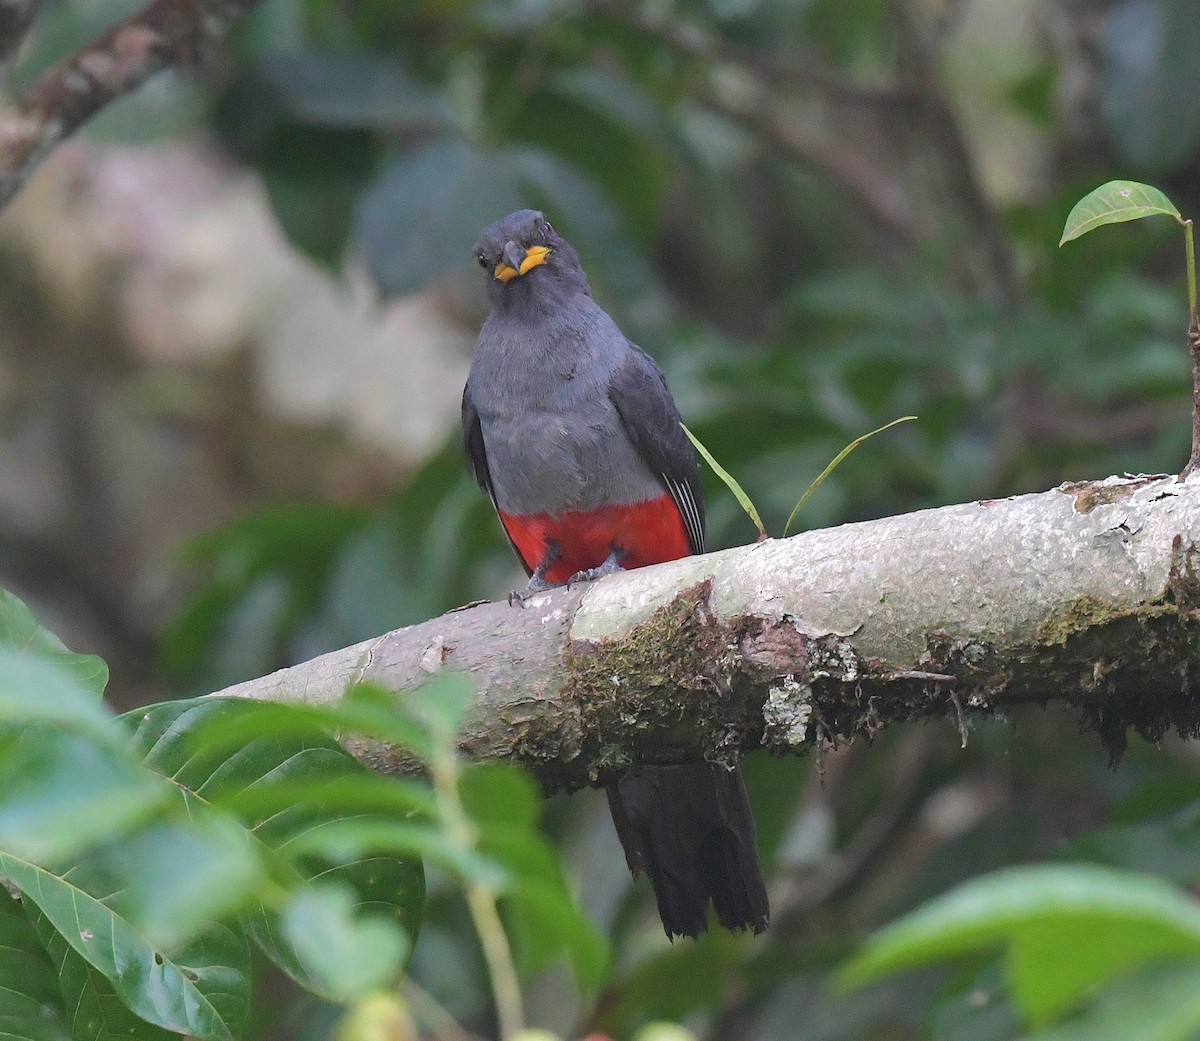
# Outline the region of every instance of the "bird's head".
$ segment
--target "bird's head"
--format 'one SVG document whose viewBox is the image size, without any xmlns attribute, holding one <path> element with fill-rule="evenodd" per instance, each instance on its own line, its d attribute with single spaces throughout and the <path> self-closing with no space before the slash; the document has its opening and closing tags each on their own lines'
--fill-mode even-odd
<svg viewBox="0 0 1200 1041">
<path fill-rule="evenodd" d="M 553 228 L 541 212 L 527 209 L 517 211 L 497 221 L 482 231 L 474 250 L 476 261 L 487 272 L 489 295 L 498 307 L 510 307 L 551 300 L 566 293 L 588 291 L 587 282 L 574 249 Z"/>
</svg>

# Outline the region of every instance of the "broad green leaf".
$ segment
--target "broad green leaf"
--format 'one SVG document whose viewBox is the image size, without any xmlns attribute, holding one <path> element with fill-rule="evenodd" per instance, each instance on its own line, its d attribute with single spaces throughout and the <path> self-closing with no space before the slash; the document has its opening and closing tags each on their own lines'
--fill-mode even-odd
<svg viewBox="0 0 1200 1041">
<path fill-rule="evenodd" d="M 178 949 L 167 950 L 154 945 L 128 919 L 114 912 L 105 899 L 91 892 L 70 877 L 59 875 L 0 851 L 0 875 L 6 876 L 43 915 L 79 956 L 111 982 L 121 1001 L 141 1018 L 171 1031 L 189 1034 L 206 1041 L 233 1041 L 241 1032 L 248 1010 L 250 982 L 248 945 L 244 936 L 220 925 Z M 111 890 L 103 894 L 112 902 Z"/>
<path fill-rule="evenodd" d="M 111 912 L 130 922 L 149 943 L 169 951 L 212 922 L 227 916 L 244 907 L 265 881 L 265 865 L 244 827 L 228 816 L 214 812 L 209 807 L 186 804 L 186 813 L 164 818 L 89 853 L 63 876 L 66 882 L 98 897 Z"/>
<path fill-rule="evenodd" d="M 299 891 L 289 900 L 282 913 L 282 931 L 309 977 L 322 981 L 322 991 L 336 1001 L 348 1002 L 378 989 L 394 985 L 403 968 L 409 949 L 409 941 L 404 931 L 380 915 L 357 915 L 358 896 L 349 887 L 324 882 Z"/>
<path fill-rule="evenodd" d="M 416 784 L 372 774 L 327 735 L 329 723 L 339 721 L 338 713 L 315 713 L 304 707 L 270 706 L 239 699 L 200 698 L 190 702 L 169 702 L 126 717 L 136 724 L 134 739 L 149 767 L 173 778 L 194 805 L 210 802 L 241 814 L 265 859 L 274 861 L 279 883 L 301 892 L 309 880 L 335 881 L 354 893 L 353 912 L 367 921 L 376 916 L 404 929 L 410 941 L 416 936 L 424 894 L 424 875 L 419 860 L 373 849 L 356 855 L 339 846 L 337 858 L 303 846 L 299 840 L 332 821 L 369 820 L 382 824 L 430 807 L 430 793 Z M 313 974 L 284 932 L 276 909 L 263 906 L 249 910 L 243 917 L 254 940 L 277 965 L 305 987 L 331 1000 L 339 1000 L 322 977 Z M 354 711 L 367 714 L 382 726 L 382 706 L 363 701 Z"/>
<path fill-rule="evenodd" d="M 859 437 L 844 447 L 824 469 L 817 478 L 813 480 L 797 502 L 790 514 L 784 527 L 784 535 L 786 536 L 796 516 L 809 498 L 848 455 L 867 440 L 901 423 L 916 420 L 917 416 L 903 416 L 869 432 Z"/>
<path fill-rule="evenodd" d="M 19 904 L 0 886 L 0 1041 L 73 1041 L 64 1009 L 55 968 Z"/>
<path fill-rule="evenodd" d="M 79 852 L 97 843 L 113 840 L 166 805 L 173 797 L 170 787 L 158 781 L 129 755 L 127 749 L 103 746 L 84 735 L 34 724 L 12 733 L 0 733 L 0 848 L 43 865 Z"/>
<path fill-rule="evenodd" d="M 350 127 L 376 129 L 393 134 L 407 130 L 453 129 L 450 113 L 442 95 L 411 78 L 400 64 L 364 53 L 346 54 L 312 51 L 269 52 L 251 74 L 252 86 L 283 107 L 295 119 L 343 128 Z"/>
<path fill-rule="evenodd" d="M 215 769 L 225 758 L 251 744 L 261 748 L 264 739 L 274 739 L 287 747 L 323 747 L 339 750 L 338 759 L 347 758 L 336 739 L 342 735 L 374 737 L 410 751 L 419 758 L 427 760 L 434 746 L 427 729 L 405 714 L 405 698 L 365 683 L 352 686 L 339 703 L 328 705 L 286 704 L 237 698 L 207 696 L 189 701 L 177 701 L 130 713 L 125 718 L 137 725 L 139 741 L 148 748 L 147 740 L 157 739 L 154 728 L 169 727 L 168 736 L 173 747 L 182 737 L 194 754 L 202 757 L 192 762 L 192 770 L 198 776 Z M 174 715 L 189 712 L 180 730 L 174 727 Z M 236 786 L 240 774 L 220 774 Z M 152 722 L 150 729 L 137 724 L 138 716 Z M 217 708 L 223 705 L 231 706 L 227 711 Z"/>
<path fill-rule="evenodd" d="M 368 515 L 361 507 L 287 505 L 262 510 L 188 543 L 184 560 L 211 576 L 170 628 L 164 640 L 165 662 L 173 673 L 191 676 L 204 666 L 206 684 L 234 683 L 246 677 L 245 664 L 262 665 L 253 674 L 270 669 L 298 621 L 317 608 L 326 592 L 329 570 L 337 553 L 351 535 L 362 527 Z M 231 613 L 272 586 L 279 591 L 282 604 L 272 625 L 260 625 L 257 650 L 242 650 L 249 634 L 231 625 Z"/>
<path fill-rule="evenodd" d="M 515 766 L 501 763 L 471 763 L 463 769 L 459 778 L 459 792 L 463 807 L 469 817 L 478 824 L 517 827 L 527 832 L 535 829 L 541 817 L 542 803 L 538 788 L 528 772 Z"/>
<path fill-rule="evenodd" d="M 112 983 L 80 956 L 34 904 L 27 907 L 29 919 L 53 965 L 57 986 L 66 1009 L 74 1041 L 175 1041 L 179 1035 L 148 1023 L 134 1014 L 118 996 Z"/>
<path fill-rule="evenodd" d="M 82 688 L 98 700 L 108 682 L 108 669 L 103 660 L 95 655 L 78 654 L 71 651 L 52 633 L 40 626 L 28 608 L 18 597 L 0 588 L 0 647 L 7 646 L 24 655 L 59 666 L 73 677 Z"/>
<path fill-rule="evenodd" d="M 581 989 L 590 993 L 598 992 L 610 963 L 610 951 L 607 941 L 580 909 L 566 887 L 565 880 L 561 877 L 545 881 L 521 881 L 514 884 L 502 899 L 502 906 L 507 912 L 507 923 L 519 956 L 521 972 L 532 977 L 561 954 L 565 954 Z M 542 840 L 551 857 L 558 859 L 549 844 Z"/>
<path fill-rule="evenodd" d="M 760 538 L 766 538 L 767 534 L 759 513 L 752 500 L 733 476 L 719 464 L 708 450 L 690 430 L 687 426 L 681 423 L 682 429 L 697 450 L 717 475 L 726 485 L 757 528 Z"/>
<path fill-rule="evenodd" d="M 482 228 L 522 205 L 522 198 L 500 153 L 481 152 L 459 137 L 438 137 L 419 149 L 406 147 L 359 200 L 353 236 L 365 255 L 372 273 L 386 294 L 399 295 L 412 292 L 456 268 L 466 272 L 471 262 L 470 250 Z"/>
<path fill-rule="evenodd" d="M 396 711 L 413 720 L 447 751 L 452 752 L 456 744 L 458 734 L 472 699 L 472 689 L 466 678 L 460 675 L 443 674 L 399 698 L 392 701 Z M 351 705 L 359 696 L 378 697 L 378 688 L 374 694 L 368 684 L 347 693 Z"/>
<path fill-rule="evenodd" d="M 364 253 L 372 273 L 385 292 L 396 295 L 416 291 L 446 273 L 457 270 L 463 277 L 481 277 L 469 253 L 481 230 L 509 212 L 526 206 L 543 208 L 579 250 L 587 269 L 599 273 L 626 300 L 642 298 L 655 279 L 640 250 L 626 235 L 620 212 L 589 177 L 547 150 L 527 146 L 481 150 L 457 136 L 438 136 L 419 149 L 405 149 L 363 194 L 357 211 L 354 238 Z"/>
<path fill-rule="evenodd" d="M 293 855 L 318 855 L 336 863 L 349 862 L 380 854 L 391 854 L 402 857 L 418 856 L 435 862 L 464 879 L 501 891 L 509 884 L 509 874 L 494 861 L 472 850 L 461 848 L 450 840 L 443 829 L 427 825 L 395 822 L 369 817 L 355 819 L 338 819 L 309 829 L 288 843 L 286 850 Z"/>
<path fill-rule="evenodd" d="M 646 259 L 644 249 L 629 236 L 623 215 L 590 175 L 547 150 L 523 147 L 505 153 L 505 164 L 521 198 L 551 214 L 556 228 L 566 236 L 579 253 L 588 276 L 603 289 L 602 298 L 612 297 L 632 307 L 652 296 L 660 289 L 655 271 Z"/>
<path fill-rule="evenodd" d="M 437 805 L 431 789 L 425 784 L 410 779 L 366 772 L 337 775 L 326 781 L 316 779 L 294 781 L 272 777 L 270 781 L 227 794 L 219 800 L 220 805 L 237 813 L 245 819 L 268 820 L 285 811 L 301 808 L 317 816 L 328 818 L 377 813 L 393 817 L 432 820 L 437 816 Z"/>
<path fill-rule="evenodd" d="M 1022 1041 L 1194 1041 L 1200 1034 L 1200 961 L 1189 960 L 1177 965 L 1159 965 L 1134 973 L 1103 991 L 1081 1015 L 1062 1025 L 1037 1031 L 1026 1036 Z"/>
<path fill-rule="evenodd" d="M 0 646 L 0 724 L 50 723 L 85 732 L 105 744 L 119 745 L 119 731 L 111 715 L 78 676 L 78 672 L 40 653 L 24 653 L 7 646 Z"/>
<path fill-rule="evenodd" d="M 1160 190 L 1138 182 L 1113 180 L 1094 190 L 1077 202 L 1068 216 L 1059 244 L 1061 246 L 1100 226 L 1135 220 L 1154 215 L 1168 215 L 1182 223 L 1182 218 L 1178 210 Z"/>
<path fill-rule="evenodd" d="M 1151 873 L 1178 883 L 1191 884 L 1200 881 L 1200 801 L 1193 801 L 1177 811 L 1127 823 L 1116 824 L 1088 831 L 1064 850 L 1064 859 L 1096 862 L 1127 870 Z"/>
<path fill-rule="evenodd" d="M 500 865 L 509 873 L 502 904 L 522 975 L 532 976 L 565 952 L 582 987 L 591 990 L 599 986 L 608 963 L 608 945 L 579 909 L 569 890 L 559 854 L 538 829 L 542 806 L 535 784 L 525 771 L 509 765 L 482 764 L 469 767 L 460 777 L 460 796 L 465 810 L 477 829 L 477 851 Z"/>
<path fill-rule="evenodd" d="M 1070 1006 L 1090 989 L 1151 960 L 1200 951 L 1200 906 L 1182 891 L 1158 879 L 1085 865 L 1056 865 L 1009 869 L 966 883 L 878 933 L 863 952 L 841 971 L 841 983 L 855 987 L 888 973 L 990 947 L 1008 947 L 1009 977 L 1016 1001 L 1031 1020 L 1041 1023 Z"/>
</svg>

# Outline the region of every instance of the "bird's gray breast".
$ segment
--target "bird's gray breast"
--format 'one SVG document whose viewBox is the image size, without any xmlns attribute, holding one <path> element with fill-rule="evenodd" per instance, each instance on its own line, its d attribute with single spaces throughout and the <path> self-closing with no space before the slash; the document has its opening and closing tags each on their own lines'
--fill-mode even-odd
<svg viewBox="0 0 1200 1041">
<path fill-rule="evenodd" d="M 664 494 L 662 485 L 637 454 L 607 393 L 612 375 L 630 346 L 611 320 L 598 306 L 568 327 L 532 328 L 490 317 L 482 329 L 469 376 L 470 395 L 478 412 L 493 489 L 499 509 L 520 515 L 589 511 L 602 506 L 644 501 Z"/>
</svg>

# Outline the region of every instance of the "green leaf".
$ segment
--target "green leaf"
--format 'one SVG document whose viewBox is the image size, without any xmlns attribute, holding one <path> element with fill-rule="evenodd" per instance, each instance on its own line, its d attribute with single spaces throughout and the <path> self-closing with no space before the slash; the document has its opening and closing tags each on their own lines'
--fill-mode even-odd
<svg viewBox="0 0 1200 1041">
<path fill-rule="evenodd" d="M 54 966 L 21 907 L 0 884 L 0 1041 L 72 1041 Z"/>
<path fill-rule="evenodd" d="M 149 1024 L 134 1014 L 118 996 L 113 985 L 78 954 L 35 905 L 27 904 L 26 912 L 54 968 L 58 988 L 66 1007 L 74 1041 L 177 1041 L 179 1034 Z"/>
<path fill-rule="evenodd" d="M 329 573 L 336 556 L 348 538 L 361 529 L 369 515 L 362 508 L 341 506 L 292 506 L 267 508 L 188 543 L 185 560 L 209 575 L 188 607 L 179 615 L 164 639 L 166 665 L 176 674 L 191 674 L 206 665 L 206 685 L 219 686 L 222 678 L 229 684 L 278 666 L 278 659 L 301 620 L 317 609 L 325 595 Z M 231 624 L 231 613 L 262 594 L 263 588 L 276 590 L 281 604 L 267 624 L 260 623 L 255 647 L 246 650 L 247 632 Z M 246 667 L 262 665 L 248 674 Z"/>
<path fill-rule="evenodd" d="M 600 985 L 609 961 L 608 945 L 579 909 L 569 890 L 559 854 L 540 832 L 541 800 L 532 778 L 523 770 L 510 765 L 478 764 L 466 768 L 460 777 L 460 798 L 478 833 L 477 851 L 507 871 L 503 902 L 506 920 L 522 975 L 533 976 L 565 952 L 581 987 L 590 991 Z"/>
<path fill-rule="evenodd" d="M 126 718 L 141 717 L 146 725 L 138 725 L 135 735 L 148 753 L 158 751 L 155 743 L 162 738 L 167 756 L 179 756 L 181 742 L 199 759 L 191 760 L 190 770 L 200 783 L 208 783 L 208 778 L 226 758 L 252 745 L 251 759 L 268 752 L 272 740 L 281 748 L 318 747 L 333 751 L 340 762 L 348 756 L 334 738 L 340 734 L 376 737 L 412 751 L 420 758 L 426 758 L 434 746 L 423 728 L 401 715 L 401 698 L 378 690 L 379 696 L 359 696 L 363 685 L 354 687 L 335 705 L 278 704 L 233 697 L 205 697 L 166 703 L 130 713 Z M 242 773 L 222 773 L 219 790 L 240 790 Z"/>
<path fill-rule="evenodd" d="M 620 212 L 589 176 L 547 151 L 530 146 L 482 150 L 455 136 L 442 136 L 417 149 L 404 149 L 363 195 L 357 211 L 354 238 L 363 251 L 373 275 L 386 293 L 396 295 L 414 291 L 451 271 L 478 278 L 479 272 L 470 261 L 470 250 L 481 230 L 504 214 L 525 206 L 543 207 L 579 248 L 590 270 L 597 271 L 622 299 L 642 298 L 655 277 L 639 251 L 626 235 Z"/>
<path fill-rule="evenodd" d="M 1027 1035 L 1023 1041 L 1194 1041 L 1200 1031 L 1200 962 L 1190 960 L 1180 965 L 1158 966 L 1136 973 L 1106 989 L 1085 1012 L 1066 1024 Z"/>
<path fill-rule="evenodd" d="M 314 827 L 299 835 L 289 844 L 289 849 L 296 854 L 316 854 L 336 863 L 353 861 L 381 853 L 388 853 L 400 856 L 418 856 L 435 862 L 463 878 L 499 891 L 507 886 L 510 876 L 494 861 L 475 852 L 455 845 L 441 828 L 427 825 L 401 823 L 365 817 L 357 819 L 339 819 Z"/>
<path fill-rule="evenodd" d="M 465 677 L 453 674 L 443 674 L 397 699 L 384 693 L 393 712 L 398 711 L 421 727 L 446 751 L 453 752 L 464 719 L 472 701 L 473 689 Z M 359 696 L 379 697 L 378 687 L 373 694 L 369 684 L 352 690 L 347 694 L 352 705 Z"/>
<path fill-rule="evenodd" d="M 690 430 L 687 426 L 681 423 L 681 427 L 694 446 L 720 479 L 724 482 L 758 530 L 760 538 L 766 538 L 767 534 L 760 516 L 751 499 L 734 477 L 720 465 L 708 450 Z"/>
<path fill-rule="evenodd" d="M 248 946 L 245 937 L 221 925 L 179 948 L 168 950 L 154 944 L 127 918 L 112 909 L 112 891 L 105 888 L 103 899 L 75 880 L 76 871 L 61 876 L 0 851 L 0 871 L 33 903 L 78 955 L 110 981 L 122 1002 L 140 1017 L 153 1024 L 208 1041 L 232 1041 L 240 1034 L 248 1012 L 250 973 Z"/>
<path fill-rule="evenodd" d="M 87 736 L 35 724 L 9 734 L 0 733 L 0 848 L 43 864 L 77 853 L 96 843 L 112 840 L 168 804 L 172 797 L 169 787 L 157 781 L 123 750 L 101 746 Z"/>
<path fill-rule="evenodd" d="M 81 680 L 77 671 L 38 653 L 28 655 L 8 647 L 0 646 L 0 724 L 48 723 L 82 731 L 105 744 L 112 746 L 120 745 L 120 733 L 112 716 Z"/>
<path fill-rule="evenodd" d="M 382 290 L 394 296 L 412 292 L 453 269 L 467 270 L 472 246 L 481 228 L 523 204 L 506 163 L 496 154 L 479 151 L 460 138 L 440 137 L 417 149 L 405 148 L 363 195 L 358 206 L 353 234 Z"/>
<path fill-rule="evenodd" d="M 532 976 L 549 964 L 560 954 L 566 954 L 580 988 L 586 992 L 595 993 L 603 982 L 610 962 L 610 950 L 606 940 L 580 909 L 568 890 L 562 874 L 556 873 L 556 877 L 541 881 L 521 881 L 514 884 L 501 901 L 508 913 L 507 920 L 519 956 L 522 973 Z M 551 846 L 542 839 L 542 845 L 551 860 L 557 865 L 557 855 Z M 527 841 L 522 852 L 526 854 L 537 847 Z"/>
<path fill-rule="evenodd" d="M 858 986 L 886 974 L 977 950 L 1002 945 L 1008 948 L 1009 979 L 1015 999 L 1031 1022 L 1044 1022 L 1068 1008 L 1090 989 L 1151 960 L 1200 951 L 1200 906 L 1177 888 L 1154 878 L 1078 864 L 1013 868 L 965 884 L 878 933 L 863 952 L 840 972 L 842 985 Z"/>
<path fill-rule="evenodd" d="M 424 896 L 424 877 L 419 859 L 371 850 L 356 851 L 338 845 L 336 858 L 301 841 L 313 831 L 346 818 L 387 823 L 417 811 L 427 812 L 432 800 L 427 790 L 410 782 L 373 775 L 327 734 L 330 714 L 293 706 L 271 706 L 239 699 L 200 698 L 190 702 L 169 702 L 126 717 L 136 722 L 135 743 L 145 752 L 146 764 L 182 785 L 190 804 L 213 803 L 241 814 L 265 857 L 276 862 L 277 881 L 295 891 L 304 891 L 309 880 L 336 882 L 355 895 L 354 914 L 379 918 L 406 931 L 408 948 L 416 935 Z M 258 905 L 243 916 L 252 938 L 272 961 L 304 987 L 331 1000 L 341 1000 L 294 947 L 276 909 Z M 361 699 L 351 714 L 383 708 Z"/>
<path fill-rule="evenodd" d="M 71 651 L 52 633 L 40 626 L 25 604 L 18 597 L 0 588 L 0 646 L 7 645 L 20 654 L 59 666 L 73 677 L 80 686 L 98 700 L 102 695 L 108 680 L 108 669 L 103 660 L 95 655 L 78 654 Z"/>
<path fill-rule="evenodd" d="M 541 818 L 542 804 L 538 788 L 528 772 L 513 765 L 501 763 L 471 763 L 463 769 L 459 778 L 459 793 L 465 812 L 475 823 L 504 827 L 517 827 L 528 833 L 536 828 Z"/>
<path fill-rule="evenodd" d="M 1063 851 L 1063 859 L 1094 862 L 1128 870 L 1152 873 L 1175 882 L 1190 884 L 1200 881 L 1200 802 L 1194 793 L 1188 796 L 1192 801 L 1175 811 L 1128 823 L 1111 825 L 1086 832 Z M 1172 787 L 1186 795 L 1188 787 L 1177 780 Z"/>
<path fill-rule="evenodd" d="M 295 893 L 282 913 L 282 930 L 309 978 L 321 980 L 323 992 L 336 1001 L 348 1002 L 378 989 L 394 985 L 403 968 L 409 949 L 407 937 L 395 924 L 378 915 L 360 916 L 355 913 L 359 905 L 357 894 L 346 886 L 324 883 Z"/>
<path fill-rule="evenodd" d="M 1177 209 L 1161 191 L 1151 186 L 1131 181 L 1113 180 L 1094 190 L 1077 202 L 1068 216 L 1059 244 L 1061 246 L 1100 226 L 1135 220 L 1154 215 L 1168 215 L 1182 224 L 1182 217 Z"/>
<path fill-rule="evenodd" d="M 797 502 L 790 514 L 784 527 L 784 535 L 786 536 L 795 518 L 807 500 L 836 468 L 843 462 L 845 458 L 864 442 L 882 432 L 904 422 L 915 420 L 919 417 L 909 415 L 901 417 L 886 424 L 859 437 L 843 448 L 808 487 Z"/>
<path fill-rule="evenodd" d="M 243 908 L 265 880 L 265 867 L 245 828 L 229 816 L 218 813 L 205 806 L 186 803 L 186 813 L 160 820 L 92 852 L 71 867 L 64 879 L 98 897 L 109 909 L 135 926 L 147 941 L 165 950 L 173 949 L 212 922 Z"/>
<path fill-rule="evenodd" d="M 382 130 L 389 133 L 452 129 L 451 115 L 441 94 L 412 79 L 400 64 L 363 53 L 346 55 L 312 50 L 268 53 L 251 75 L 252 88 L 263 91 L 296 119 L 343 128 L 351 127 Z"/>
</svg>

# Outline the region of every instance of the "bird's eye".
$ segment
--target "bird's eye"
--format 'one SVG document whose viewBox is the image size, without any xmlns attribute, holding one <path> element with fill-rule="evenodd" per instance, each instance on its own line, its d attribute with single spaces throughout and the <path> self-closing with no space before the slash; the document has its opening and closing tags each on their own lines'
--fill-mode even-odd
<svg viewBox="0 0 1200 1041">
<path fill-rule="evenodd" d="M 477 254 L 476 257 L 477 262 L 481 268 L 488 268 L 488 262 L 486 258 L 483 254 Z"/>
<path fill-rule="evenodd" d="M 546 221 L 545 220 L 544 224 L 546 232 L 552 234 L 555 232 L 550 222 Z"/>
</svg>

